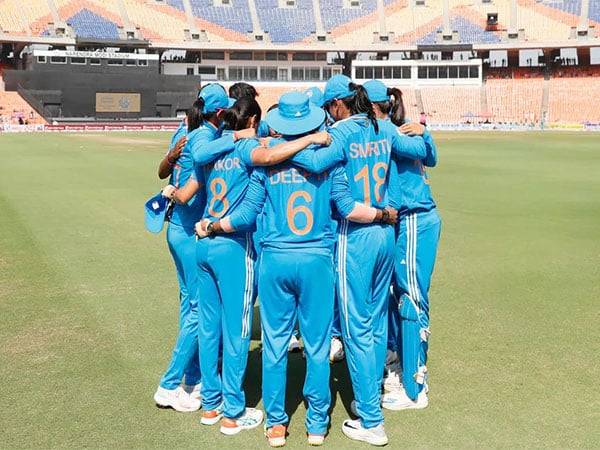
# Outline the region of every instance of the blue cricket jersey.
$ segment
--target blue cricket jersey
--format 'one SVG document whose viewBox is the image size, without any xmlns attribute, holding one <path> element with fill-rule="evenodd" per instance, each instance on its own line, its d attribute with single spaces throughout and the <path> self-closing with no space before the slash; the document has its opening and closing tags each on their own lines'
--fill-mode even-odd
<svg viewBox="0 0 600 450">
<path fill-rule="evenodd" d="M 203 217 L 215 220 L 233 212 L 240 206 L 246 193 L 252 171 L 252 163 L 251 156 L 252 150 L 260 145 L 257 139 L 243 139 L 236 142 L 234 150 L 219 157 L 203 167 L 204 176 L 206 185 L 206 207 Z M 254 225 L 246 229 L 241 231 L 247 231 L 253 229 Z M 234 133 L 232 131 L 226 130 L 224 134 Z"/>
<path fill-rule="evenodd" d="M 437 164 L 437 150 L 431 134 L 426 130 L 423 136 L 427 149 L 427 154 L 425 158 L 421 160 L 415 160 L 393 156 L 390 165 L 390 172 L 388 192 L 389 196 L 389 204 L 394 208 L 399 210 L 399 214 L 403 215 L 414 212 L 422 212 L 429 211 L 437 207 L 432 196 L 428 178 L 424 166 L 433 167 Z"/>
<path fill-rule="evenodd" d="M 378 121 L 379 129 L 377 133 L 366 114 L 358 114 L 335 123 L 329 130 L 332 137 L 332 144 L 328 147 L 317 150 L 311 149 L 305 149 L 293 157 L 292 161 L 301 167 L 313 172 L 318 173 L 328 169 L 339 163 L 344 167 L 354 200 L 370 206 L 381 208 L 387 206 L 388 201 L 387 196 L 388 174 L 391 154 L 414 159 L 423 159 L 426 155 L 426 147 L 422 137 L 409 137 L 399 133 L 395 127 L 383 121 Z"/>
<path fill-rule="evenodd" d="M 202 165 L 201 160 L 202 155 L 206 150 L 209 143 L 220 137 L 220 130 L 211 123 L 206 121 L 204 121 L 201 126 L 189 134 L 186 146 L 192 156 L 195 163 Z"/>
<path fill-rule="evenodd" d="M 341 166 L 334 167 L 331 171 L 317 174 L 305 171 L 289 161 L 270 168 L 261 167 L 254 170 L 248 191 L 241 206 L 230 215 L 231 224 L 236 230 L 246 228 L 253 224 L 262 212 L 262 226 L 261 245 L 265 248 L 294 249 L 302 248 L 325 249 L 332 250 L 338 225 L 332 216 L 332 202 L 344 217 L 351 213 L 355 205 L 344 170 Z M 280 143 L 284 139 L 277 139 L 272 145 Z"/>
<path fill-rule="evenodd" d="M 201 218 L 205 205 L 205 195 L 201 188 L 186 204 L 175 204 L 172 211 L 169 222 L 186 228 L 193 228 L 196 222 Z M 191 154 L 189 145 L 186 144 L 179 158 L 173 168 L 169 183 L 178 188 L 183 187 L 194 174 L 194 162 Z M 183 121 L 171 139 L 170 150 L 172 150 L 179 139 L 187 134 L 187 128 Z M 188 144 L 190 140 L 198 130 L 194 130 L 188 137 Z"/>
</svg>

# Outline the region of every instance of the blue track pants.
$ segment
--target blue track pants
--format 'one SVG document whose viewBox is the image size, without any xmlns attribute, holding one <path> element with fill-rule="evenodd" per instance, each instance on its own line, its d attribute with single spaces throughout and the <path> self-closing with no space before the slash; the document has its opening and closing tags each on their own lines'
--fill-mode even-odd
<svg viewBox="0 0 600 450">
<path fill-rule="evenodd" d="M 286 377 L 289 342 L 298 319 L 306 354 L 307 368 L 303 394 L 308 406 L 305 423 L 308 433 L 325 434 L 328 426 L 331 397 L 329 382 L 330 372 L 329 356 L 330 334 L 333 312 L 335 282 L 332 251 L 326 249 L 294 250 L 278 250 L 263 248 L 259 272 L 259 290 L 263 339 L 263 399 L 267 416 L 267 427 L 288 423 L 289 419 L 285 409 Z"/>
<path fill-rule="evenodd" d="M 198 280 L 195 249 L 196 241 L 193 229 L 170 223 L 167 230 L 167 242 L 176 266 L 179 285 L 180 310 L 179 317 L 179 332 L 170 363 L 160 382 L 160 386 L 166 389 L 174 389 L 181 384 L 184 374 L 186 384 L 194 385 L 200 382 L 200 376 L 198 346 L 198 312 L 197 308 L 198 296 Z"/>
<path fill-rule="evenodd" d="M 362 425 L 367 428 L 375 427 L 383 422 L 380 398 L 387 343 L 388 297 L 393 268 L 394 244 L 394 228 L 386 225 L 352 225 L 343 219 L 338 230 L 337 256 L 338 272 L 338 297 L 340 310 L 341 326 L 357 409 Z"/>
<path fill-rule="evenodd" d="M 255 297 L 255 253 L 251 233 L 244 233 L 199 240 L 196 246 L 199 271 L 199 289 L 202 294 L 198 302 L 199 320 L 200 365 L 202 373 L 202 394 L 203 408 L 209 410 L 216 409 L 223 401 L 225 418 L 236 418 L 244 413 L 246 405 L 243 384 L 251 335 L 252 316 Z M 218 369 L 219 348 L 221 340 L 223 345 L 222 356 L 222 372 Z"/>
</svg>

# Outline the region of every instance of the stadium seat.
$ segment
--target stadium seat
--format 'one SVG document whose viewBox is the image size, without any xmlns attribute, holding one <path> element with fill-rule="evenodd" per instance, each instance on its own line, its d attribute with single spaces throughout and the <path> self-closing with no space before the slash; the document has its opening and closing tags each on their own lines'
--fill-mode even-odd
<svg viewBox="0 0 600 450">
<path fill-rule="evenodd" d="M 485 87 L 485 91 L 487 98 L 488 113 L 489 113 L 493 122 L 526 124 L 539 122 L 541 114 L 543 90 L 543 78 L 536 78 L 534 79 L 496 79 L 487 81 Z"/>
<path fill-rule="evenodd" d="M 45 124 L 46 122 L 38 113 L 34 111 L 28 103 L 16 92 L 0 91 L 0 126 L 4 123 L 13 124 L 17 124 L 20 116 L 30 124 Z"/>
<path fill-rule="evenodd" d="M 560 123 L 600 123 L 600 109 L 597 104 L 597 99 L 600 98 L 600 78 L 596 77 L 578 77 L 576 78 L 555 78 L 549 80 L 549 90 L 548 121 Z"/>
<path fill-rule="evenodd" d="M 260 23 L 264 31 L 268 33 L 271 41 L 275 43 L 286 43 L 300 41 L 309 36 L 316 31 L 316 27 L 314 13 L 312 4 L 312 0 L 297 0 L 295 7 L 290 7 L 280 8 L 277 0 L 256 0 L 255 2 Z"/>
<path fill-rule="evenodd" d="M 466 122 L 467 120 L 471 121 L 480 116 L 481 110 L 481 101 L 480 94 L 481 90 L 479 86 L 428 86 L 421 89 L 421 96 L 425 113 L 427 114 L 428 122 L 435 125 L 448 124 L 454 124 Z"/>
</svg>

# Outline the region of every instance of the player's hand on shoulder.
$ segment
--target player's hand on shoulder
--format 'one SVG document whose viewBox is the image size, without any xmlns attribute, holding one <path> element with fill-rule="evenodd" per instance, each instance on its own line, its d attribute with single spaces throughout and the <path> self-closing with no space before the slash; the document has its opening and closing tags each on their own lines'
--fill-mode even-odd
<svg viewBox="0 0 600 450">
<path fill-rule="evenodd" d="M 263 147 L 269 147 L 270 141 L 274 138 L 270 137 L 259 138 L 260 145 Z"/>
<path fill-rule="evenodd" d="M 196 235 L 200 238 L 205 238 L 208 236 L 208 232 L 207 228 L 210 223 L 209 219 L 206 218 L 196 223 L 195 228 Z"/>
<path fill-rule="evenodd" d="M 403 125 L 398 128 L 400 132 L 409 136 L 421 136 L 423 135 L 425 131 L 425 127 L 422 125 L 418 123 L 414 122 L 410 122 Z"/>
<path fill-rule="evenodd" d="M 168 158 L 170 163 L 173 164 L 179 159 L 184 148 L 187 143 L 187 136 L 182 136 L 177 142 L 175 146 L 169 153 Z"/>
<path fill-rule="evenodd" d="M 329 146 L 331 143 L 332 139 L 330 134 L 326 131 L 319 131 L 310 135 L 311 143 L 316 145 Z"/>
<path fill-rule="evenodd" d="M 167 198 L 172 199 L 173 197 L 173 195 L 177 189 L 175 186 L 171 185 L 166 185 L 162 190 L 162 195 Z"/>
</svg>

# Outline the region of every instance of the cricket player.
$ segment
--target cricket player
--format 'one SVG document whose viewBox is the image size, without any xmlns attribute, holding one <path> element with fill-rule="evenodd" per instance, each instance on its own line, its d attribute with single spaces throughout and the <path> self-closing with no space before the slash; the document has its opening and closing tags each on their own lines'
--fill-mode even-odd
<svg viewBox="0 0 600 450">
<path fill-rule="evenodd" d="M 341 429 L 348 438 L 384 446 L 388 441 L 384 427 L 380 399 L 380 390 L 386 353 L 388 293 L 393 268 L 394 234 L 393 226 L 354 224 L 342 219 L 339 227 L 337 249 L 339 303 L 342 333 L 355 396 L 355 408 L 360 420 L 346 420 Z M 398 133 L 394 125 L 376 120 L 371 104 L 363 87 L 354 83 L 346 76 L 336 75 L 327 82 L 324 93 L 324 104 L 335 123 L 330 130 L 333 142 L 331 146 L 317 151 L 306 149 L 293 157 L 292 161 L 301 167 L 318 174 L 341 162 L 349 180 L 354 200 L 383 209 L 387 204 L 388 169 L 391 153 L 414 159 L 425 158 L 426 150 L 422 137 L 409 137 Z"/>
<path fill-rule="evenodd" d="M 389 198 L 390 205 L 399 210 L 400 218 L 396 240 L 394 282 L 397 290 L 400 329 L 396 336 L 401 357 L 402 381 L 400 386 L 388 385 L 390 392 L 384 395 L 382 401 L 383 407 L 390 410 L 421 409 L 428 405 L 426 368 L 429 332 L 429 298 L 428 294 L 436 256 L 441 227 L 441 221 L 434 202 L 424 166 L 433 167 L 437 164 L 437 149 L 429 132 L 420 124 L 406 123 L 403 103 L 400 91 L 396 89 L 388 89 L 381 81 L 373 80 L 364 84 L 377 116 L 390 119 L 402 132 L 413 135 L 422 135 L 427 147 L 427 156 L 421 160 L 393 157 L 390 169 Z"/>
<path fill-rule="evenodd" d="M 194 226 L 204 209 L 205 200 L 203 192 L 192 198 L 185 204 L 175 204 L 172 210 L 167 231 L 167 243 L 175 263 L 179 285 L 180 310 L 179 319 L 179 332 L 170 363 L 153 397 L 159 407 L 170 407 L 180 412 L 191 412 L 200 409 L 199 389 L 200 385 L 200 375 L 196 323 L 191 317 L 197 314 L 197 271 L 195 259 L 195 243 Z M 201 113 L 197 100 L 187 114 L 186 120 L 182 121 L 172 138 L 169 151 L 161 162 L 159 169 L 159 177 L 164 178 L 170 176 L 170 185 L 177 187 L 186 183 L 193 172 L 193 161 L 190 153 L 185 148 L 188 133 L 194 132 L 199 126 L 198 118 Z M 185 375 L 185 384 L 181 384 Z M 162 195 L 169 195 L 168 191 Z"/>
<path fill-rule="evenodd" d="M 322 445 L 327 431 L 331 401 L 329 382 L 329 342 L 333 311 L 335 283 L 333 253 L 337 225 L 332 215 L 332 198 L 341 217 L 364 223 L 391 221 L 388 211 L 366 206 L 353 200 L 344 170 L 339 165 L 328 173 L 314 174 L 301 170 L 292 163 L 287 162 L 267 169 L 261 168 L 255 170 L 246 196 L 238 209 L 218 221 L 204 220 L 199 232 L 200 236 L 230 233 L 252 226 L 263 209 L 265 229 L 263 235 L 258 284 L 263 332 L 263 398 L 267 415 L 266 433 L 270 446 L 277 447 L 285 445 L 289 418 L 285 411 L 287 348 L 298 319 L 303 337 L 307 361 L 307 372 L 303 392 L 308 404 L 306 423 L 309 445 Z M 266 121 L 269 127 L 282 136 L 270 145 L 299 138 L 308 144 L 315 142 L 308 133 L 319 128 L 325 120 L 325 112 L 310 103 L 307 95 L 297 92 L 282 95 L 279 101 L 279 107 L 268 114 Z"/>
</svg>

